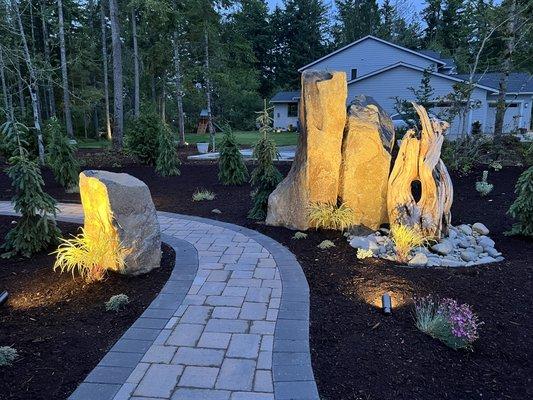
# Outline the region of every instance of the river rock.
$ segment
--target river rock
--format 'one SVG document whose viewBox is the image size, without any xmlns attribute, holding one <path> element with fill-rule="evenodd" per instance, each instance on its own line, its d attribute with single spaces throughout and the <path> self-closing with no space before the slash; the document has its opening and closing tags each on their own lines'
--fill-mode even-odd
<svg viewBox="0 0 533 400">
<path fill-rule="evenodd" d="M 478 254 L 474 251 L 464 250 L 460 252 L 461 259 L 467 262 L 472 261 L 474 261 L 478 259 Z"/>
<path fill-rule="evenodd" d="M 341 152 L 344 128 L 346 121 L 346 105 L 347 91 L 346 76 L 344 72 L 337 72 L 315 71 L 303 71 L 301 80 L 302 86 L 300 109 L 300 119 L 301 127 L 296 155 L 290 171 L 287 176 L 269 196 L 267 217 L 265 222 L 269 225 L 284 226 L 292 229 L 303 230 L 309 229 L 308 208 L 311 203 L 337 204 L 340 174 Z"/>
<path fill-rule="evenodd" d="M 355 215 L 354 223 L 373 229 L 378 229 L 382 223 L 387 222 L 387 190 L 391 159 L 390 153 L 394 142 L 394 129 L 392 121 L 388 115 L 377 103 L 373 98 L 362 95 L 355 98 L 349 106 L 342 147 L 342 162 L 340 173 L 339 199 L 354 211 Z"/>
<path fill-rule="evenodd" d="M 494 258 L 489 256 L 485 256 L 485 257 L 479 259 L 474 263 L 477 265 L 479 265 L 484 264 L 497 262 L 498 261 Z"/>
<path fill-rule="evenodd" d="M 488 255 L 495 258 L 501 256 L 502 254 L 502 253 L 498 251 L 493 247 L 487 247 L 486 251 Z"/>
<path fill-rule="evenodd" d="M 119 272 L 128 275 L 136 275 L 148 272 L 160 266 L 161 256 L 161 244 L 160 229 L 154 205 L 147 185 L 138 179 L 128 174 L 96 170 L 88 170 L 80 173 L 79 188 L 84 214 L 84 229 L 88 232 L 105 232 L 109 237 L 110 243 L 114 241 L 121 244 L 126 250 L 125 263 L 125 268 Z M 116 265 L 110 265 L 111 269 L 119 270 Z"/>
<path fill-rule="evenodd" d="M 446 255 L 453 251 L 453 247 L 451 243 L 447 241 L 443 241 L 443 242 L 436 244 L 431 247 L 432 250 L 437 253 L 442 255 Z"/>
<path fill-rule="evenodd" d="M 472 230 L 480 235 L 488 235 L 489 233 L 489 229 L 483 224 L 478 222 L 472 225 Z"/>
<path fill-rule="evenodd" d="M 486 251 L 487 248 L 493 247 L 495 246 L 495 242 L 493 240 L 486 236 L 480 236 L 477 240 L 478 245 L 483 246 L 483 247 Z"/>
<path fill-rule="evenodd" d="M 354 248 L 368 250 L 369 248 L 369 240 L 367 237 L 353 236 L 350 240 L 349 242 L 350 246 Z"/>
<path fill-rule="evenodd" d="M 471 235 L 472 233 L 472 228 L 469 226 L 465 224 L 464 224 L 457 226 L 458 231 L 459 230 L 466 235 Z"/>
<path fill-rule="evenodd" d="M 409 260 L 408 265 L 413 266 L 426 266 L 428 262 L 428 258 L 426 254 L 422 253 L 417 253 Z"/>
</svg>

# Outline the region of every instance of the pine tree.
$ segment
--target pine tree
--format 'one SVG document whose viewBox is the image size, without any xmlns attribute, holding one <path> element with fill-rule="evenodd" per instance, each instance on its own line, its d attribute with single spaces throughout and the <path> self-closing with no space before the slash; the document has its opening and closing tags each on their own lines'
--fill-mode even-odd
<svg viewBox="0 0 533 400">
<path fill-rule="evenodd" d="M 229 127 L 225 129 L 220 146 L 219 171 L 218 178 L 221 183 L 225 185 L 241 185 L 248 179 L 248 172 L 239 149 L 237 139 Z"/>
<path fill-rule="evenodd" d="M 60 234 L 55 221 L 56 209 L 56 201 L 43 190 L 44 182 L 37 162 L 31 159 L 20 134 L 28 130 L 23 124 L 7 122 L 2 126 L 2 132 L 6 139 L 13 143 L 17 151 L 8 159 L 9 167 L 5 170 L 11 180 L 15 194 L 12 200 L 15 212 L 20 213 L 21 217 L 15 226 L 7 234 L 2 248 L 7 251 L 1 256 L 6 257 L 12 257 L 18 254 L 29 257 L 33 254 L 45 249 L 56 242 Z"/>
<path fill-rule="evenodd" d="M 165 125 L 162 129 L 159 130 L 158 139 L 158 156 L 156 162 L 156 172 L 163 176 L 173 176 L 180 175 L 179 165 L 181 164 L 178 155 L 176 141 L 169 127 Z"/>
<path fill-rule="evenodd" d="M 47 164 L 51 169 L 58 183 L 67 189 L 72 189 L 78 185 L 79 164 L 76 158 L 75 151 L 75 146 L 71 144 L 67 136 L 63 134 L 63 130 L 57 118 L 52 116 L 47 122 L 45 126 L 46 157 Z"/>
<path fill-rule="evenodd" d="M 517 222 L 513 226 L 509 234 L 516 235 L 533 236 L 533 166 L 522 173 L 518 180 L 515 191 L 517 194 L 517 198 L 511 206 L 508 212 Z"/>
<path fill-rule="evenodd" d="M 380 17 L 379 8 L 376 0 L 335 0 L 338 11 L 337 19 L 338 23 L 334 33 L 336 46 L 345 45 L 368 35 L 377 33 L 380 27 Z"/>
<path fill-rule="evenodd" d="M 263 111 L 258 112 L 257 122 L 261 135 L 261 137 L 254 148 L 253 154 L 257 161 L 257 166 L 253 171 L 251 177 L 251 183 L 254 188 L 253 195 L 253 206 L 248 214 L 248 218 L 259 220 L 265 220 L 268 206 L 268 197 L 281 181 L 283 178 L 278 169 L 274 166 L 273 161 L 278 156 L 278 152 L 275 143 L 269 136 L 273 130 L 272 125 L 272 119 L 270 116 L 270 109 L 267 108 L 265 100 Z"/>
</svg>

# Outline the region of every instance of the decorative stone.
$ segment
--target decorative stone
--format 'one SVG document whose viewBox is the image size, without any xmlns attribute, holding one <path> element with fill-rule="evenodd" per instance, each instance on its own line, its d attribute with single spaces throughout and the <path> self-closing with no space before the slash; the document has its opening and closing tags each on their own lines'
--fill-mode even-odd
<svg viewBox="0 0 533 400">
<path fill-rule="evenodd" d="M 125 266 L 121 273 L 129 275 L 136 275 L 148 272 L 160 266 L 161 256 L 161 245 L 160 230 L 155 208 L 147 185 L 131 175 L 98 170 L 88 170 L 80 173 L 79 187 L 84 214 L 84 229 L 88 232 L 105 232 L 104 234 L 109 236 L 111 242 L 115 241 L 126 249 Z M 118 269 L 116 265 L 111 268 Z"/>
<path fill-rule="evenodd" d="M 445 258 L 441 259 L 441 266 L 450 267 L 460 267 L 465 266 L 466 263 L 463 261 L 456 260 L 454 259 Z"/>
<path fill-rule="evenodd" d="M 364 237 L 357 236 L 353 236 L 350 240 L 349 243 L 351 247 L 361 249 L 368 250 L 369 248 L 369 242 L 368 238 Z"/>
<path fill-rule="evenodd" d="M 344 72 L 304 71 L 302 75 L 302 90 L 300 106 L 300 113 L 301 131 L 295 158 L 290 171 L 287 176 L 270 195 L 266 221 L 267 225 L 282 226 L 298 230 L 305 230 L 309 228 L 308 215 L 308 206 L 313 203 L 336 204 L 338 195 L 343 134 L 346 118 L 346 103 L 347 91 L 346 76 Z"/>
<path fill-rule="evenodd" d="M 472 235 L 472 228 L 469 226 L 465 224 L 463 224 L 458 226 L 457 227 L 458 231 L 459 230 L 467 236 Z"/>
<path fill-rule="evenodd" d="M 428 262 L 428 258 L 426 254 L 422 253 L 417 253 L 409 260 L 408 265 L 413 266 L 425 266 Z"/>
<path fill-rule="evenodd" d="M 447 241 L 443 241 L 445 242 L 442 242 L 432 246 L 431 249 L 435 252 L 442 255 L 446 255 L 453 251 L 453 246 Z"/>
<path fill-rule="evenodd" d="M 489 229 L 483 224 L 478 222 L 472 225 L 472 230 L 480 235 L 488 235 L 489 233 Z"/>
<path fill-rule="evenodd" d="M 488 255 L 495 258 L 500 256 L 503 254 L 495 249 L 496 248 L 491 247 L 487 247 L 486 251 Z"/>
<path fill-rule="evenodd" d="M 394 129 L 392 121 L 388 115 L 377 103 L 373 98 L 362 95 L 355 98 L 349 106 L 342 146 L 342 163 L 340 171 L 339 199 L 354 211 L 354 223 L 373 229 L 378 229 L 382 223 L 387 222 L 387 190 L 391 159 L 390 153 L 394 143 Z"/>
<path fill-rule="evenodd" d="M 476 252 L 467 250 L 463 250 L 460 254 L 462 259 L 465 261 L 469 262 L 470 261 L 474 261 L 478 259 L 478 255 Z"/>
<path fill-rule="evenodd" d="M 489 256 L 484 256 L 486 257 L 481 258 L 474 263 L 477 265 L 491 263 L 497 262 L 498 261 L 494 258 Z"/>
<path fill-rule="evenodd" d="M 493 240 L 486 236 L 480 236 L 477 241 L 477 243 L 485 249 L 489 247 L 493 247 L 495 246 L 495 242 Z"/>
</svg>

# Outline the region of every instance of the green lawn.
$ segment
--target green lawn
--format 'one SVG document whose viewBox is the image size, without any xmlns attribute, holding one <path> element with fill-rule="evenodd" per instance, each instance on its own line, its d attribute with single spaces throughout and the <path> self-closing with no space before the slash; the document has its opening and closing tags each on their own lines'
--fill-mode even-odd
<svg viewBox="0 0 533 400">
<path fill-rule="evenodd" d="M 235 134 L 240 145 L 244 147 L 251 147 L 258 141 L 259 135 L 259 131 L 235 131 L 234 134 Z M 93 139 L 77 138 L 78 148 L 85 149 L 101 149 L 110 147 L 110 142 L 105 139 Z M 281 133 L 273 133 L 272 137 L 275 141 L 277 146 L 283 146 L 296 145 L 298 136 L 296 132 L 283 132 Z M 186 141 L 190 144 L 195 144 L 199 142 L 210 142 L 209 134 L 198 134 L 190 133 L 186 135 Z M 216 133 L 216 142 L 219 143 L 222 137 L 222 133 Z"/>
</svg>

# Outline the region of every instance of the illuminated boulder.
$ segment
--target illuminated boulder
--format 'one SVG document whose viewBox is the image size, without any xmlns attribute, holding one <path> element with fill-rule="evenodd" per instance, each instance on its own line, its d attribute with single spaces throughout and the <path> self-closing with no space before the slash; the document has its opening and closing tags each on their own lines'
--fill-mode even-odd
<svg viewBox="0 0 533 400">
<path fill-rule="evenodd" d="M 346 76 L 344 72 L 304 71 L 302 75 L 302 92 L 300 108 L 301 130 L 296 155 L 290 171 L 287 176 L 269 196 L 267 217 L 265 222 L 269 225 L 284 226 L 292 229 L 305 230 L 309 228 L 309 206 L 314 203 L 327 204 L 336 204 L 339 185 L 339 179 L 343 133 L 346 119 L 346 101 L 347 95 Z"/>
<path fill-rule="evenodd" d="M 155 209 L 148 186 L 138 179 L 128 174 L 96 170 L 88 170 L 80 173 L 79 185 L 85 220 L 84 225 L 85 231 L 89 233 L 94 232 L 108 236 L 110 244 L 116 243 L 124 249 L 125 257 L 125 266 L 121 271 L 115 264 L 108 267 L 127 275 L 136 275 L 146 273 L 160 266 L 161 256 L 161 241 L 160 230 Z M 111 245 L 109 251 L 115 251 Z"/>
</svg>

